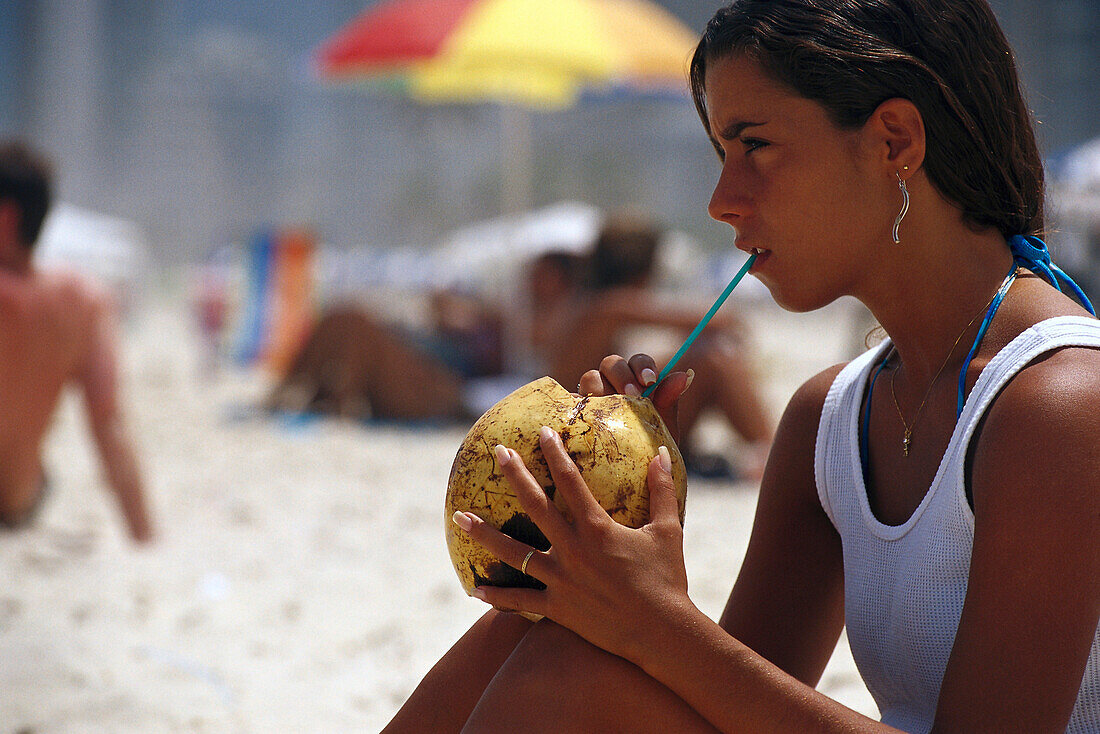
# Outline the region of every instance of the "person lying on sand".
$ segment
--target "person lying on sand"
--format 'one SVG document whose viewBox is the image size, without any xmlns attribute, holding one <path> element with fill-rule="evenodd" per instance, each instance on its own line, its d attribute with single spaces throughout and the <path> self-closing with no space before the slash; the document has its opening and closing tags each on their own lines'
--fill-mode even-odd
<svg viewBox="0 0 1100 734">
<path fill-rule="evenodd" d="M 48 480 L 41 459 L 42 443 L 64 387 L 73 382 L 81 389 L 95 443 L 133 540 L 145 542 L 152 538 L 153 530 L 143 493 L 142 478 L 121 411 L 118 386 L 118 368 L 115 342 L 116 312 L 112 297 L 96 283 L 74 273 L 41 271 L 34 264 L 34 250 L 51 198 L 51 174 L 47 163 L 21 142 L 4 142 L 0 144 L 0 524 L 9 529 L 25 526 L 32 520 L 45 495 Z"/>
<path fill-rule="evenodd" d="M 323 312 L 303 345 L 264 403 L 269 410 L 296 412 L 304 411 L 359 419 L 424 420 L 455 420 L 475 418 L 486 408 L 486 388 L 498 398 L 529 379 L 537 378 L 542 364 L 526 367 L 530 374 L 506 374 L 506 331 L 515 329 L 522 348 L 529 348 L 538 363 L 544 330 L 530 328 L 526 315 L 553 313 L 570 294 L 576 280 L 577 257 L 556 249 L 533 258 L 524 267 L 527 303 L 510 305 L 509 309 L 473 296 L 443 290 L 431 295 L 433 328 L 422 332 L 389 325 L 359 304 L 338 304 Z"/>
</svg>

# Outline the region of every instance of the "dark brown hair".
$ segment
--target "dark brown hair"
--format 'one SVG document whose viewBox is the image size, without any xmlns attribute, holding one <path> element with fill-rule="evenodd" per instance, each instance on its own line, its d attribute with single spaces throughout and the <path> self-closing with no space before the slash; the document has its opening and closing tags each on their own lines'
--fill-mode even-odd
<svg viewBox="0 0 1100 734">
<path fill-rule="evenodd" d="M 18 205 L 20 216 L 19 233 L 22 244 L 31 251 L 37 241 L 43 222 L 51 202 L 51 166 L 21 140 L 0 141 L 0 200 L 12 200 Z"/>
<path fill-rule="evenodd" d="M 994 227 L 1005 235 L 1042 234 L 1044 226 L 1043 170 L 1028 109 L 1021 92 L 1013 54 L 986 0 L 740 0 L 718 11 L 709 23 L 691 61 L 690 84 L 696 106 L 710 139 L 717 145 L 707 119 L 705 80 L 707 61 L 741 52 L 797 93 L 822 105 L 837 125 L 848 128 L 860 127 L 883 101 L 897 97 L 911 100 L 921 112 L 928 138 L 923 170 L 939 192 L 962 210 L 965 221 L 978 228 Z"/>
</svg>

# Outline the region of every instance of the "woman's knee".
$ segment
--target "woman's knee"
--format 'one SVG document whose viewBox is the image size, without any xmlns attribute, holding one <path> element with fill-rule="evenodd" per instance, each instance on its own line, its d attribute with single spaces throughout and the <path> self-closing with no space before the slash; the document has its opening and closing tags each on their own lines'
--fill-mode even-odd
<svg viewBox="0 0 1100 734">
<path fill-rule="evenodd" d="M 544 620 L 534 625 L 514 650 L 485 692 L 469 720 L 464 732 L 529 731 L 592 731 L 590 715 L 594 713 L 590 704 L 595 689 L 603 687 L 598 681 L 606 677 L 602 669 L 607 663 L 603 656 L 612 657 L 557 624 Z"/>
<path fill-rule="evenodd" d="M 574 633 L 548 620 L 543 620 L 535 625 L 522 640 L 489 686 L 468 722 L 466 732 L 522 731 L 579 732 L 618 730 L 653 730 L 646 724 L 675 721 L 678 730 L 693 731 L 699 719 L 681 700 L 630 662 L 594 646 Z M 679 729 L 681 722 L 688 728 Z"/>
</svg>

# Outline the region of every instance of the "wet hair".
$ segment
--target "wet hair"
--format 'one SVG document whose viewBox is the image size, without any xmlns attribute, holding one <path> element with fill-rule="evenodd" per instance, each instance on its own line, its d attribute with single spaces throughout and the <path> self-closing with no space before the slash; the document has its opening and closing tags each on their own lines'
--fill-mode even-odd
<svg viewBox="0 0 1100 734">
<path fill-rule="evenodd" d="M 880 103 L 892 98 L 908 98 L 921 112 L 928 140 L 923 168 L 936 189 L 962 211 L 964 220 L 976 229 L 995 228 L 1006 236 L 1044 233 L 1044 190 L 1042 162 L 1009 44 L 985 0 L 740 0 L 718 11 L 709 23 L 690 62 L 690 86 L 696 106 L 710 140 L 718 147 L 708 122 L 705 78 L 708 61 L 739 53 L 759 63 L 767 73 L 802 96 L 821 104 L 838 127 L 852 129 L 863 125 Z"/>
<path fill-rule="evenodd" d="M 21 140 L 0 141 L 0 200 L 12 200 L 18 207 L 20 215 L 19 232 L 21 243 L 29 250 L 33 250 L 51 202 L 51 188 L 52 172 L 50 164 Z"/>
<path fill-rule="evenodd" d="M 591 255 L 591 268 L 592 288 L 599 289 L 638 283 L 652 273 L 661 236 L 661 229 L 654 221 L 632 214 L 620 213 L 609 216 L 601 228 Z"/>
</svg>

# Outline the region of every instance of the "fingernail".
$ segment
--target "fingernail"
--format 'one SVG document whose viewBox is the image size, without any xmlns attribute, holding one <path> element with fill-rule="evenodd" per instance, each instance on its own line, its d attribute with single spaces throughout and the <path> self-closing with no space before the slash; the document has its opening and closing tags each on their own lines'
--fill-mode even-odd
<svg viewBox="0 0 1100 734">
<path fill-rule="evenodd" d="M 645 386 L 651 385 L 657 381 L 657 375 L 653 370 L 649 368 L 642 369 L 641 375 L 642 381 Z"/>
<path fill-rule="evenodd" d="M 628 383 L 624 388 L 624 393 L 628 396 L 635 397 L 639 397 L 641 393 L 637 386 L 632 383 Z"/>
<path fill-rule="evenodd" d="M 486 601 L 486 596 L 483 590 L 479 587 L 475 587 L 470 593 L 470 596 L 478 599 L 482 601 Z"/>
<path fill-rule="evenodd" d="M 473 525 L 471 518 L 461 511 L 456 511 L 452 516 L 452 521 L 458 526 L 465 531 L 470 531 Z"/>
<path fill-rule="evenodd" d="M 511 457 L 507 448 L 502 445 L 498 444 L 494 449 L 495 456 L 498 463 L 501 467 L 507 466 L 511 462 Z"/>
<path fill-rule="evenodd" d="M 695 373 L 693 369 L 687 369 L 687 378 L 684 389 L 682 390 L 681 395 L 690 387 L 695 377 Z"/>
<path fill-rule="evenodd" d="M 554 437 L 555 433 L 552 429 L 547 426 L 542 426 L 540 430 L 540 438 L 544 441 L 552 441 Z"/>
<path fill-rule="evenodd" d="M 663 445 L 658 448 L 659 462 L 662 468 L 667 473 L 671 473 L 671 459 L 669 451 L 666 446 Z"/>
</svg>

